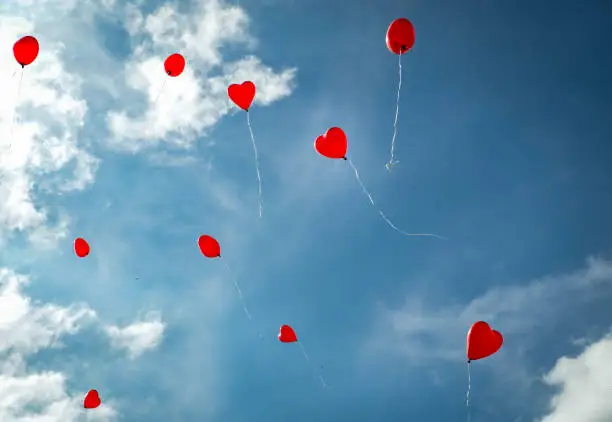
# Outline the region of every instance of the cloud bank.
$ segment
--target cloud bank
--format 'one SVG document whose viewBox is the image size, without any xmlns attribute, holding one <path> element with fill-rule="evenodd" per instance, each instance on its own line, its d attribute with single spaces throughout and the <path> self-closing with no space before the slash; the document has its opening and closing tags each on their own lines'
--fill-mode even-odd
<svg viewBox="0 0 612 422">
<path fill-rule="evenodd" d="M 265 106 L 289 96 L 295 85 L 296 68 L 274 70 L 253 54 L 227 58 L 223 49 L 233 45 L 251 49 L 257 44 L 249 32 L 249 19 L 244 10 L 217 0 L 202 0 L 183 4 L 180 12 L 175 3 L 169 2 L 152 9 L 141 2 L 125 4 L 111 0 L 76 2 L 72 0 L 13 1 L 0 5 L 0 83 L 3 95 L 0 101 L 0 245 L 5 248 L 24 239 L 27 247 L 53 255 L 59 245 L 70 244 L 75 215 L 65 206 L 66 198 L 75 197 L 95 184 L 103 155 L 144 152 L 152 164 L 179 166 L 193 162 L 192 149 L 223 118 L 235 110 L 227 98 L 227 85 L 249 79 L 256 83 L 258 92 L 254 103 Z M 27 359 L 46 349 L 62 348 L 61 338 L 77 336 L 88 326 L 101 326 L 110 346 L 125 351 L 128 358 L 134 359 L 162 344 L 166 325 L 157 313 L 122 327 L 111 321 L 100 321 L 95 311 L 85 304 L 37 304 L 21 290 L 30 278 L 4 267 L 0 271 L 0 351 L 4 362 L 0 367 L 0 418 L 3 422 L 110 421 L 117 419 L 120 413 L 110 392 L 101 391 L 104 404 L 93 412 L 83 412 L 82 401 L 86 391 L 75 391 L 70 385 L 70 372 L 34 369 L 27 364 Z M 106 38 L 94 29 L 101 19 L 123 25 L 131 43 L 125 56 L 105 45 Z M 20 37 L 31 34 L 38 38 L 41 48 L 37 60 L 22 71 L 12 56 L 12 46 Z M 163 71 L 163 59 L 172 52 L 179 52 L 187 58 L 187 70 L 178 78 L 168 78 Z M 232 197 L 224 192 L 217 192 L 216 196 Z"/>
<path fill-rule="evenodd" d="M 546 384 L 559 390 L 551 400 L 551 412 L 540 420 L 540 422 L 602 422 L 612 420 L 612 336 L 609 335 L 585 348 L 581 354 L 575 357 L 563 357 L 558 360 L 553 368 L 544 378 Z"/>
</svg>

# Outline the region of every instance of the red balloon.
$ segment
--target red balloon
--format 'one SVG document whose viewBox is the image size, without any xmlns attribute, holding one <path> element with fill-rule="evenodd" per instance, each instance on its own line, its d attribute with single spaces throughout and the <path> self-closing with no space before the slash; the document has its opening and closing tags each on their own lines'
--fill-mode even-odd
<svg viewBox="0 0 612 422">
<path fill-rule="evenodd" d="M 90 247 L 87 241 L 81 238 L 77 238 L 74 242 L 74 249 L 77 256 L 81 258 L 86 257 L 90 252 Z"/>
<path fill-rule="evenodd" d="M 202 254 L 209 258 L 216 258 L 221 256 L 220 246 L 217 240 L 210 236 L 206 235 L 201 235 L 198 240 L 198 244 Z"/>
<path fill-rule="evenodd" d="M 165 60 L 164 65 L 165 71 L 168 75 L 172 77 L 176 77 L 180 75 L 184 71 L 186 63 L 185 58 L 180 54 L 176 53 L 171 55 Z"/>
<path fill-rule="evenodd" d="M 280 331 L 279 332 L 278 337 L 281 342 L 286 343 L 297 342 L 297 337 L 294 331 L 291 327 L 287 325 L 284 325 L 280 327 Z"/>
<path fill-rule="evenodd" d="M 248 111 L 255 96 L 256 92 L 256 88 L 254 83 L 250 81 L 246 81 L 241 84 L 233 84 L 228 87 L 228 96 L 237 106 L 246 111 Z"/>
<path fill-rule="evenodd" d="M 389 50 L 394 53 L 400 55 L 405 53 L 411 50 L 415 41 L 415 31 L 411 22 L 404 18 L 400 18 L 393 21 L 388 28 L 386 36 L 386 43 Z"/>
<path fill-rule="evenodd" d="M 485 358 L 494 354 L 500 349 L 503 343 L 503 336 L 498 331 L 492 330 L 486 322 L 478 321 L 472 325 L 467 336 L 467 356 L 469 361 Z"/>
<path fill-rule="evenodd" d="M 317 152 L 323 156 L 333 159 L 342 159 L 346 160 L 347 146 L 347 137 L 343 130 L 337 127 L 332 127 L 323 135 L 317 137 L 314 143 L 314 147 Z"/>
<path fill-rule="evenodd" d="M 32 63 L 37 57 L 39 53 L 39 44 L 36 38 L 29 36 L 25 36 L 20 39 L 14 44 L 13 49 L 14 56 L 17 62 L 23 67 Z"/>
<path fill-rule="evenodd" d="M 93 389 L 95 390 L 90 390 L 87 394 L 84 400 L 84 408 L 87 409 L 92 409 L 96 408 L 101 405 L 101 400 L 97 391 L 97 390 Z"/>
</svg>

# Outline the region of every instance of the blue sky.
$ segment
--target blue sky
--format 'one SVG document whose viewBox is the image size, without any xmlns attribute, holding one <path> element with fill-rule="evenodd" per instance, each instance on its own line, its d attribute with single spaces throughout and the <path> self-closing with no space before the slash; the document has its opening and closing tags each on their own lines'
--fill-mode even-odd
<svg viewBox="0 0 612 422">
<path fill-rule="evenodd" d="M 612 420 L 612 410 L 603 390 L 612 353 L 610 304 L 612 289 L 610 126 L 612 60 L 607 52 L 612 30 L 605 19 L 612 11 L 604 2 L 516 2 L 502 6 L 480 1 L 347 2 L 251 0 L 156 2 L 46 0 L 39 5 L 0 5 L 3 87 L 14 96 L 3 98 L 0 113 L 3 171 L 0 189 L 7 205 L 0 205 L 0 330 L 5 340 L 0 342 L 0 414 L 3 421 L 295 421 L 445 421 L 466 419 L 465 335 L 473 322 L 484 318 L 505 335 L 505 345 L 497 355 L 472 365 L 472 422 L 555 422 Z M 324 159 L 313 151 L 313 140 L 333 125 L 347 132 L 350 156 L 379 206 L 402 230 L 443 234 L 448 240 L 402 236 L 385 225 L 363 195 L 347 162 Z M 387 173 L 397 85 L 397 58 L 386 49 L 384 35 L 391 20 L 404 16 L 416 25 L 416 46 L 405 58 L 396 154 L 401 163 Z M 263 179 L 264 219 L 257 216 L 257 182 L 245 114 L 228 105 L 226 86 L 249 78 L 257 84 L 258 94 L 251 112 Z M 18 103 L 11 44 L 30 32 L 40 40 L 41 56 L 25 72 Z M 247 320 L 223 263 L 201 257 L 196 241 L 200 233 L 215 236 L 243 291 L 254 321 Z M 283 323 L 294 327 L 313 363 L 331 387 L 324 390 L 296 344 L 280 344 L 275 336 Z M 167 82 L 157 103 L 165 56 L 178 51 L 188 59 L 186 73 Z M 85 416 L 79 408 L 86 390 L 99 390 L 105 406 Z M 90 257 L 78 260 L 71 251 L 74 237 L 85 237 L 93 248 Z M 13 105 L 20 104 L 12 146 L 8 148 Z"/>
</svg>

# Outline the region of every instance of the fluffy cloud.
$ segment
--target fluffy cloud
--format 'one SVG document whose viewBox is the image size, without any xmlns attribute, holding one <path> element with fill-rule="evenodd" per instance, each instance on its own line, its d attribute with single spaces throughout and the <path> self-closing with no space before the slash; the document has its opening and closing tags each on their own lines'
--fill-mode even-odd
<svg viewBox="0 0 612 422">
<path fill-rule="evenodd" d="M 47 372 L 36 374 L 24 374 L 19 372 L 10 375 L 4 374 L 0 375 L 0 419 L 4 422 L 75 422 L 84 420 L 91 421 L 106 422 L 115 420 L 116 413 L 113 408 L 103 404 L 93 412 L 85 412 L 82 401 L 85 393 L 71 396 L 66 393 L 65 377 L 61 373 L 53 372 Z"/>
<path fill-rule="evenodd" d="M 12 55 L 12 45 L 20 37 L 33 32 L 35 28 L 33 23 L 21 18 L 3 15 L 0 30 L 0 69 L 4 69 L 0 77 L 3 94 L 0 100 L 0 200 L 0 241 L 15 231 L 29 232 L 31 238 L 43 246 L 50 246 L 66 234 L 68 221 L 66 215 L 59 215 L 51 222 L 48 209 L 36 200 L 36 192 L 62 193 L 82 189 L 92 183 L 98 162 L 86 149 L 78 134 L 83 125 L 88 105 L 81 95 L 81 78 L 67 70 L 60 58 L 65 47 L 60 43 L 46 42 L 36 61 L 22 72 Z"/>
<path fill-rule="evenodd" d="M 273 70 L 252 54 L 226 61 L 222 50 L 231 43 L 251 47 L 256 43 L 248 34 L 248 18 L 243 10 L 216 0 L 200 0 L 192 4 L 182 3 L 182 12 L 167 4 L 144 14 L 144 1 L 131 2 L 127 5 L 111 0 L 80 2 L 72 0 L 25 1 L 0 3 L 0 87 L 3 93 L 0 108 L 0 246 L 20 233 L 37 245 L 51 248 L 68 235 L 72 217 L 61 208 L 61 196 L 67 193 L 84 190 L 94 182 L 100 160 L 93 155 L 93 148 L 108 147 L 135 152 L 145 148 L 154 162 L 177 165 L 193 162 L 193 157 L 173 155 L 179 150 L 187 155 L 196 140 L 232 111 L 226 92 L 228 84 L 249 79 L 257 84 L 256 104 L 265 106 L 292 94 L 296 69 Z M 61 347 L 62 336 L 77 334 L 88 323 L 98 323 L 95 312 L 86 305 L 63 306 L 33 303 L 21 290 L 27 278 L 2 269 L 0 282 L 0 422 L 112 421 L 118 413 L 106 403 L 94 412 L 83 412 L 82 401 L 85 391 L 71 391 L 66 373 L 49 370 L 34 371 L 26 362 L 43 349 Z M 105 325 L 104 329 L 113 346 L 126 350 L 131 359 L 161 344 L 165 328 L 161 318 L 149 318 L 127 326 Z M 108 53 L 95 24 L 103 13 L 124 24 L 134 45 L 127 61 Z M 22 73 L 12 54 L 12 45 L 20 37 L 31 34 L 39 38 L 41 49 L 38 59 Z M 161 61 L 175 50 L 184 54 L 188 62 L 186 72 L 178 78 L 166 78 Z M 240 209 L 235 199 L 224 191 L 212 191 L 213 196 L 223 196 L 222 207 Z M 201 397 L 201 379 L 196 387 L 182 387 L 181 397 Z M 186 362 L 183 370 L 189 374 L 194 367 Z M 112 110 L 108 108 L 109 95 L 113 97 Z M 193 342 L 194 355 L 201 344 Z M 58 26 L 60 18 L 67 23 Z M 212 363 L 207 374 L 215 369 Z"/>
<path fill-rule="evenodd" d="M 600 340 L 590 345 L 578 356 L 573 358 L 563 357 L 558 360 L 552 370 L 545 376 L 544 381 L 551 386 L 560 387 L 560 391 L 551 399 L 551 412 L 539 421 L 542 422 L 602 422 L 612 420 L 612 336 L 607 336 Z"/>
<path fill-rule="evenodd" d="M 518 334 L 524 335 L 542 326 L 553 323 L 564 313 L 577 310 L 594 299 L 612 295 L 612 261 L 595 258 L 589 258 L 587 262 L 586 268 L 569 274 L 544 277 L 520 286 L 506 286 L 492 288 L 483 295 L 474 299 L 465 306 L 439 306 L 435 309 L 427 307 L 419 298 L 411 298 L 401 310 L 391 310 L 384 307 L 381 311 L 381 318 L 373 336 L 367 341 L 367 352 L 398 353 L 413 360 L 442 359 L 459 361 L 464 359 L 465 336 L 471 324 L 479 320 L 485 320 L 508 336 Z"/>
<path fill-rule="evenodd" d="M 97 141 L 116 149 L 134 152 L 162 144 L 171 148 L 189 150 L 195 141 L 235 108 L 228 100 L 226 89 L 229 84 L 249 79 L 256 83 L 258 90 L 255 103 L 265 106 L 290 95 L 294 86 L 296 69 L 273 70 L 251 55 L 230 61 L 224 61 L 223 48 L 232 44 L 255 45 L 248 33 L 249 20 L 243 9 L 215 0 L 201 0 L 189 5 L 190 11 L 179 13 L 175 7 L 165 3 L 149 14 L 143 14 L 136 2 L 125 5 L 109 1 L 80 4 L 74 1 L 48 0 L 44 4 L 23 2 L 10 6 L 0 5 L 3 23 L 0 29 L 0 84 L 4 94 L 0 103 L 0 198 L 0 242 L 15 232 L 24 232 L 39 246 L 50 247 L 67 235 L 70 219 L 66 213 L 41 201 L 41 194 L 60 194 L 84 189 L 93 183 L 99 161 L 92 153 L 90 142 Z M 78 15 L 87 20 L 104 11 L 123 22 L 135 43 L 129 60 L 122 62 L 104 55 L 103 50 L 88 45 L 96 42 L 92 33 L 79 35 L 63 27 L 53 39 L 43 36 L 39 58 L 25 70 L 20 84 L 21 70 L 12 55 L 12 44 L 24 34 L 50 34 L 49 28 L 56 25 L 51 15 L 78 8 Z M 84 94 L 87 83 L 115 96 L 115 109 L 105 110 L 110 137 L 83 137 L 88 106 Z M 67 67 L 64 57 L 74 56 L 74 48 L 88 46 L 91 57 L 100 62 L 100 71 L 87 66 L 87 81 L 76 72 L 85 65 Z M 163 61 L 169 52 L 180 51 L 187 59 L 187 68 L 179 78 L 168 78 L 163 72 Z M 124 84 L 106 74 L 110 61 L 123 70 Z M 152 157 L 159 161 L 164 155 L 172 158 L 171 151 L 152 151 Z M 171 160 L 173 164 L 189 162 L 189 156 Z"/>
<path fill-rule="evenodd" d="M 59 338 L 63 335 L 76 333 L 83 323 L 96 317 L 95 312 L 84 305 L 75 305 L 65 308 L 50 304 L 39 306 L 33 306 L 30 300 L 21 293 L 21 288 L 29 281 L 26 277 L 18 275 L 9 270 L 2 268 L 0 272 L 0 353 L 9 353 L 32 354 L 43 348 L 56 346 Z"/>
<path fill-rule="evenodd" d="M 133 359 L 139 356 L 146 351 L 156 348 L 161 343 L 165 327 L 159 315 L 155 314 L 149 316 L 142 321 L 135 322 L 122 328 L 115 325 L 110 325 L 105 328 L 105 332 L 110 338 L 113 347 L 126 350 L 130 358 Z"/>
<path fill-rule="evenodd" d="M 0 368 L 0 419 L 4 422 L 48 422 L 53 421 L 72 422 L 81 421 L 85 415 L 82 403 L 85 392 L 71 394 L 67 391 L 65 375 L 54 371 L 35 373 L 29 372 L 24 359 L 45 348 L 62 346 L 59 341 L 62 336 L 75 334 L 87 324 L 96 319 L 96 313 L 84 305 L 74 305 L 66 307 L 51 304 L 41 305 L 33 304 L 29 298 L 23 294 L 22 287 L 28 283 L 28 279 L 5 268 L 0 268 L 0 357 L 2 361 Z M 96 412 L 88 416 L 89 421 L 112 421 L 116 413 L 112 407 L 104 404 Z"/>
<path fill-rule="evenodd" d="M 252 42 L 247 33 L 248 19 L 243 9 L 229 6 L 217 0 L 202 0 L 193 5 L 191 13 L 180 14 L 171 5 L 163 5 L 149 15 L 143 15 L 140 10 L 132 6 L 123 9 L 125 25 L 131 36 L 140 43 L 125 66 L 126 86 L 145 98 L 146 104 L 144 111 L 135 115 L 123 110 L 111 110 L 107 119 L 112 136 L 110 144 L 117 149 L 136 151 L 163 143 L 172 147 L 189 148 L 198 137 L 213 126 L 233 109 L 227 97 L 227 85 L 251 79 L 257 86 L 256 104 L 267 105 L 291 94 L 296 69 L 286 69 L 278 73 L 261 63 L 260 58 L 249 56 L 230 63 L 224 62 L 220 49 L 230 43 Z M 179 52 L 186 57 L 187 67 L 183 74 L 176 78 L 168 78 L 163 71 L 163 61 L 170 52 Z M 139 97 L 132 95 L 134 104 Z"/>
</svg>

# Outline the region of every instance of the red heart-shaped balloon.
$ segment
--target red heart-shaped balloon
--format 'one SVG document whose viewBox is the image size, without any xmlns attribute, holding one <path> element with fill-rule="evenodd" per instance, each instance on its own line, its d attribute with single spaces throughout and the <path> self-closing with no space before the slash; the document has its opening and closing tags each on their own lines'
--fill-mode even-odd
<svg viewBox="0 0 612 422">
<path fill-rule="evenodd" d="M 164 63 L 165 73 L 172 77 L 176 77 L 180 75 L 184 71 L 186 64 L 184 57 L 180 54 L 176 53 L 167 57 Z"/>
<path fill-rule="evenodd" d="M 208 258 L 215 258 L 220 257 L 221 252 L 220 249 L 220 245 L 217 240 L 212 237 L 208 235 L 201 235 L 198 240 L 198 245 L 200 249 L 202 254 Z"/>
<path fill-rule="evenodd" d="M 246 111 L 248 111 L 255 96 L 256 90 L 255 84 L 250 81 L 246 81 L 241 84 L 233 84 L 228 87 L 228 96 L 237 106 Z"/>
<path fill-rule="evenodd" d="M 386 43 L 389 50 L 396 54 L 401 55 L 411 50 L 415 42 L 415 30 L 411 22 L 404 18 L 400 18 L 393 21 L 389 27 L 386 36 Z"/>
<path fill-rule="evenodd" d="M 492 330 L 486 322 L 482 321 L 478 321 L 472 325 L 467 336 L 467 354 L 468 360 L 476 360 L 488 357 L 499 351 L 503 343 L 503 336 L 498 331 Z"/>
<path fill-rule="evenodd" d="M 346 160 L 347 144 L 347 139 L 346 135 L 342 129 L 337 127 L 332 127 L 323 135 L 317 137 L 314 143 L 314 147 L 317 152 L 323 156 L 333 159 L 342 159 Z"/>
<path fill-rule="evenodd" d="M 84 400 L 84 408 L 88 409 L 92 409 L 96 408 L 101 405 L 101 400 L 97 391 L 98 390 L 90 390 L 87 394 Z"/>
<path fill-rule="evenodd" d="M 13 47 L 14 56 L 17 62 L 23 67 L 24 67 L 32 63 L 38 57 L 39 51 L 39 44 L 36 38 L 32 36 L 25 36 L 16 42 Z"/>
<path fill-rule="evenodd" d="M 284 343 L 288 343 L 295 342 L 297 341 L 297 337 L 294 331 L 291 327 L 287 325 L 282 325 L 280 329 L 278 336 L 279 340 Z"/>
<path fill-rule="evenodd" d="M 86 257 L 90 252 L 90 247 L 87 241 L 82 238 L 76 238 L 74 242 L 74 249 L 77 256 L 81 258 Z"/>
</svg>

